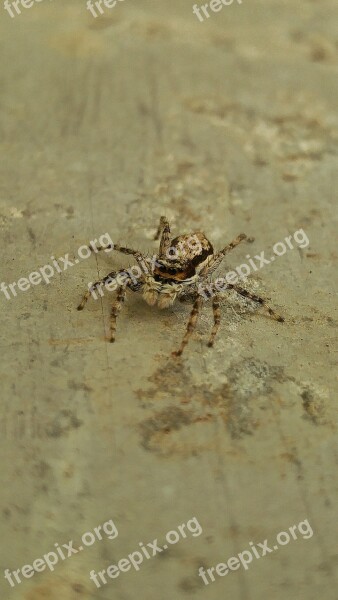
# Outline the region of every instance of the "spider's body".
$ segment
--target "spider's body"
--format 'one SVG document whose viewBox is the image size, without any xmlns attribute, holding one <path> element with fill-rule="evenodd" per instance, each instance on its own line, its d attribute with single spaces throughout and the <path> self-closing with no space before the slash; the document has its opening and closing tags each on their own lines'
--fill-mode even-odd
<svg viewBox="0 0 338 600">
<path fill-rule="evenodd" d="M 213 255 L 213 250 L 212 246 L 203 233 L 197 231 L 196 233 L 183 235 L 176 238 L 170 242 L 170 247 L 166 250 L 165 257 L 162 252 L 157 256 L 153 270 L 150 276 L 147 277 L 142 289 L 143 297 L 148 304 L 152 306 L 156 304 L 162 309 L 171 306 L 175 301 L 179 297 L 189 288 L 195 285 L 198 279 L 198 273 L 205 263 L 206 260 Z"/>
<path fill-rule="evenodd" d="M 202 232 L 196 232 L 191 234 L 187 234 L 177 237 L 170 242 L 170 246 L 166 251 L 166 255 L 163 257 L 163 252 L 159 254 L 154 273 L 160 277 L 177 281 L 181 281 L 189 279 L 195 275 L 198 268 L 201 268 L 207 259 L 213 255 L 213 247 Z"/>
<path fill-rule="evenodd" d="M 241 234 L 223 249 L 215 254 L 212 245 L 202 232 L 182 235 L 171 240 L 169 223 L 165 217 L 161 217 L 160 223 L 155 239 L 161 238 L 159 252 L 153 260 L 132 249 L 114 245 L 114 249 L 125 254 L 133 255 L 137 263 L 133 268 L 111 273 L 103 279 L 92 284 L 77 309 L 82 310 L 91 293 L 105 284 L 109 290 L 107 282 L 114 285 L 117 292 L 117 297 L 112 307 L 111 316 L 111 342 L 115 342 L 116 319 L 126 295 L 126 289 L 136 292 L 141 292 L 144 299 L 150 307 L 156 305 L 161 309 L 171 307 L 176 300 L 190 300 L 194 303 L 185 335 L 178 351 L 174 353 L 175 357 L 181 355 L 196 325 L 199 310 L 204 299 L 199 291 L 201 284 L 209 282 L 210 276 L 221 263 L 226 253 L 230 251 L 246 238 L 245 234 Z M 267 310 L 272 317 L 279 321 L 285 321 L 282 317 L 278 316 L 267 304 L 265 300 L 236 285 L 227 285 L 240 295 L 266 306 Z M 218 294 L 214 293 L 212 303 L 214 318 L 214 324 L 208 345 L 212 346 L 220 324 L 220 315 Z M 138 269 L 137 279 L 132 269 Z"/>
</svg>

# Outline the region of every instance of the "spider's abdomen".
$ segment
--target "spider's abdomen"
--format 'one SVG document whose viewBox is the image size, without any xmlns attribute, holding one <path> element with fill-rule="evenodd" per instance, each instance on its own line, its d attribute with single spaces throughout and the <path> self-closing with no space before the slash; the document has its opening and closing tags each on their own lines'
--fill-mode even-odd
<svg viewBox="0 0 338 600">
<path fill-rule="evenodd" d="M 165 257 L 161 257 L 156 263 L 154 275 L 157 280 L 182 281 L 189 279 L 195 275 L 197 267 L 201 267 L 208 258 L 213 255 L 213 247 L 202 232 L 197 232 L 190 234 L 186 234 L 175 238 L 171 243 L 170 247 L 167 251 Z"/>
<path fill-rule="evenodd" d="M 186 234 L 176 237 L 171 243 L 171 247 L 178 252 L 182 266 L 185 265 L 191 265 L 195 268 L 202 265 L 206 261 L 208 257 L 213 255 L 213 249 L 212 245 L 206 237 L 203 232 L 195 232 L 190 234 Z"/>
</svg>

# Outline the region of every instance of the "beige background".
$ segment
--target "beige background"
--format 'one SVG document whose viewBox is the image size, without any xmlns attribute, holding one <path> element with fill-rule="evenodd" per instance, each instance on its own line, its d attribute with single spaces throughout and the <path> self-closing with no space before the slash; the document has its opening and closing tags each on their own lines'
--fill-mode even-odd
<svg viewBox="0 0 338 600">
<path fill-rule="evenodd" d="M 71 539 L 78 544 L 82 534 L 113 517 L 119 531 L 118 539 L 102 541 L 57 566 L 54 573 L 40 573 L 12 589 L 1 576 L 1 598 L 17 600 L 134 599 L 276 599 L 337 600 L 337 402 L 334 298 L 337 218 L 338 89 L 337 8 L 336 1 L 244 0 L 199 24 L 188 0 L 127 0 L 94 20 L 83 1 L 44 1 L 11 19 L 1 5 L 0 218 L 2 241 L 1 281 L 12 283 L 67 252 L 74 260 L 78 247 L 108 231 L 113 239 L 152 253 L 157 246 L 152 240 L 160 214 L 169 216 L 175 235 L 202 228 L 218 249 L 243 231 L 256 239 L 252 246 L 240 245 L 229 258 L 228 266 L 238 266 L 249 252 L 256 255 L 302 226 L 310 239 L 310 247 L 291 251 L 254 275 L 249 286 L 268 297 L 287 320 L 282 326 L 231 296 L 222 305 L 222 327 L 213 351 L 205 347 L 213 317 L 208 304 L 182 362 L 169 356 L 181 340 L 190 307 L 179 304 L 166 311 L 151 310 L 138 295 L 131 295 L 119 320 L 116 345 L 106 344 L 111 298 L 90 302 L 81 314 L 75 310 L 88 282 L 128 263 L 122 256 L 95 256 L 54 277 L 49 285 L 41 284 L 8 301 L 1 293 L 2 408 L 1 421 L 2 469 L 1 570 L 16 570 Z M 97 590 L 88 577 L 91 569 L 101 570 L 155 538 L 160 538 L 195 515 L 204 534 L 183 540 L 159 556 Z M 248 547 L 250 541 L 274 540 L 278 532 L 308 518 L 314 532 L 312 539 L 293 541 L 268 556 L 205 587 L 197 574 L 199 566 L 214 566 Z"/>
</svg>

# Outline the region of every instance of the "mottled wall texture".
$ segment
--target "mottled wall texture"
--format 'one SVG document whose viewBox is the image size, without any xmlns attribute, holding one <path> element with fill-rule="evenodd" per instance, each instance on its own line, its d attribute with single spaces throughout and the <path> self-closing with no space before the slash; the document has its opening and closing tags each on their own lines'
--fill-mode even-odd
<svg viewBox="0 0 338 600">
<path fill-rule="evenodd" d="M 0 440 L 2 454 L 0 596 L 5 600 L 215 600 L 226 597 L 235 600 L 337 600 L 337 329 L 336 296 L 337 292 L 338 86 L 338 9 L 336 0 L 176 0 L 0 0 L 0 78 L 1 386 Z M 90 283 L 137 264 L 137 257 L 114 251 L 87 253 L 88 242 L 132 247 L 152 260 L 160 244 L 154 239 L 161 215 L 169 220 L 172 237 L 202 231 L 217 253 L 243 232 L 247 237 L 235 246 L 206 281 L 206 296 L 199 294 L 200 314 L 195 311 L 196 326 L 181 357 L 173 356 L 184 336 L 195 296 L 163 309 L 147 304 L 142 296 L 143 278 L 127 291 L 124 304 L 115 286 L 89 298 L 81 312 L 76 310 Z M 109 343 L 111 310 L 118 294 L 122 307 L 117 320 L 115 344 Z M 212 349 L 207 344 L 214 324 L 213 306 L 220 327 Z M 262 297 L 281 319 L 277 320 L 256 297 Z M 215 292 L 214 286 L 220 278 L 230 284 Z"/>
</svg>

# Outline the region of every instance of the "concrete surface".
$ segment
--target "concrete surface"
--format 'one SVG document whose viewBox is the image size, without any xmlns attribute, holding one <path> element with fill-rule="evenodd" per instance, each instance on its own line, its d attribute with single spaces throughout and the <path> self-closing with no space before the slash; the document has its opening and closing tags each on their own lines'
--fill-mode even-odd
<svg viewBox="0 0 338 600">
<path fill-rule="evenodd" d="M 134 599 L 138 598 L 211 600 L 226 597 L 241 600 L 337 599 L 337 467 L 336 290 L 337 175 L 338 149 L 337 8 L 336 1 L 244 0 L 199 23 L 188 0 L 126 0 L 95 20 L 82 1 L 38 2 L 12 19 L 0 6 L 1 47 L 0 166 L 0 218 L 3 252 L 0 281 L 11 283 L 68 252 L 73 261 L 80 246 L 108 231 L 112 239 L 151 252 L 157 247 L 152 240 L 161 213 L 169 216 L 175 235 L 201 228 L 219 249 L 242 231 L 256 239 L 251 245 L 241 245 L 230 255 L 226 266 L 235 266 L 303 227 L 311 243 L 307 248 L 291 250 L 253 276 L 248 287 L 266 295 L 287 320 L 279 325 L 230 295 L 222 304 L 222 327 L 213 351 L 205 347 L 212 322 L 211 308 L 206 306 L 196 332 L 180 362 L 169 355 L 181 341 L 190 307 L 178 304 L 168 311 L 151 310 L 138 295 L 130 295 L 118 322 L 116 345 L 106 343 L 111 298 L 90 302 L 81 314 L 75 309 L 88 283 L 129 262 L 120 256 L 94 256 L 9 300 L 1 293 L 2 404 L 1 425 L 2 467 L 1 569 L 17 570 L 72 539 L 78 544 L 82 534 L 112 518 L 120 533 L 115 540 L 105 539 L 12 588 L 1 574 L 1 598 L 16 600 Z M 184 540 L 97 590 L 88 573 L 106 568 L 156 537 L 162 542 L 166 533 L 196 516 L 204 533 Z M 249 547 L 308 518 L 314 536 L 294 541 L 205 587 L 197 568 L 215 566 Z"/>
</svg>

